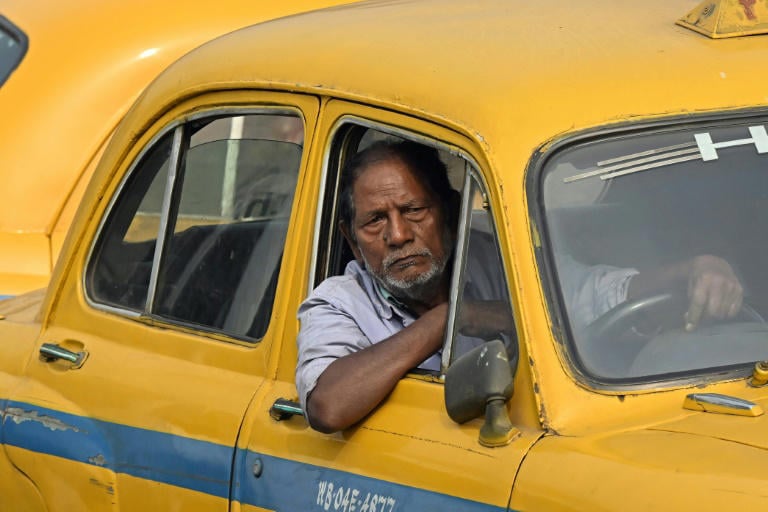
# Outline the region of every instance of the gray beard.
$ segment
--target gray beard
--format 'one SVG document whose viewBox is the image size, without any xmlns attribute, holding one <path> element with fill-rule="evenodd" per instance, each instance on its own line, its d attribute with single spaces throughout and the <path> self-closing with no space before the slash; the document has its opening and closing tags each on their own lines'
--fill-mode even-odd
<svg viewBox="0 0 768 512">
<path fill-rule="evenodd" d="M 444 250 L 445 258 L 436 258 L 430 250 L 426 248 L 416 253 L 404 251 L 391 254 L 382 261 L 382 272 L 375 271 L 362 254 L 362 258 L 366 269 L 378 283 L 396 298 L 401 300 L 428 303 L 439 293 L 445 271 L 450 258 L 448 252 Z M 389 268 L 398 258 L 409 255 L 416 255 L 429 257 L 431 263 L 429 269 L 411 279 L 396 279 L 389 273 Z M 450 235 L 447 228 L 443 235 L 443 247 L 451 247 Z"/>
</svg>

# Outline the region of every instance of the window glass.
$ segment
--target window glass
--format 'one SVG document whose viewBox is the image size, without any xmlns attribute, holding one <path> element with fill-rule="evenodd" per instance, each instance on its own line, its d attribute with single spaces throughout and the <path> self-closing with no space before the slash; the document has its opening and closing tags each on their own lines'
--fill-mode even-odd
<svg viewBox="0 0 768 512">
<path fill-rule="evenodd" d="M 459 277 L 455 284 L 458 288 L 458 299 L 456 305 L 456 319 L 454 329 L 451 362 L 467 351 L 484 342 L 499 339 L 503 341 L 507 347 L 511 364 L 516 364 L 517 340 L 515 334 L 514 319 L 500 253 L 499 243 L 482 189 L 473 175 L 470 179 L 471 184 L 467 192 L 468 218 L 463 222 L 466 227 L 466 249 Z"/>
<path fill-rule="evenodd" d="M 147 302 L 153 260 L 160 223 L 162 200 L 169 174 L 173 133 L 168 133 L 146 154 L 122 189 L 119 200 L 113 208 L 102 230 L 102 234 L 88 272 L 88 285 L 92 298 L 98 302 L 135 311 L 143 311 Z"/>
<path fill-rule="evenodd" d="M 175 173 L 161 173 L 142 162 L 134 172 L 135 182 L 152 181 L 152 185 L 136 191 L 127 186 L 112 215 L 113 219 L 123 216 L 130 220 L 111 222 L 105 226 L 91 275 L 98 276 L 107 268 L 127 265 L 121 260 L 132 253 L 126 248 L 135 245 L 151 245 L 152 251 L 141 263 L 152 269 L 156 285 L 148 287 L 149 279 L 141 275 L 144 302 L 123 298 L 104 300 L 103 288 L 116 287 L 109 277 L 93 280 L 94 297 L 109 304 L 135 309 L 149 303 L 146 313 L 240 337 L 259 338 L 265 333 L 270 316 L 302 152 L 303 126 L 299 117 L 288 115 L 253 114 L 244 116 L 210 118 L 192 122 L 184 127 L 178 170 L 173 181 L 167 179 Z M 158 229 L 163 229 L 162 258 L 154 254 Z M 138 276 L 126 276 L 124 288 L 134 287 Z M 129 226 L 123 235 L 112 224 Z M 111 244 L 118 246 L 120 251 L 107 251 Z M 164 213 L 167 218 L 167 226 L 160 225 Z M 150 301 L 145 298 L 154 290 Z M 164 189 L 173 186 L 171 194 Z"/>
<path fill-rule="evenodd" d="M 6 18 L 0 15 L 0 86 L 6 81 L 8 77 L 19 64 L 26 53 L 28 42 L 25 34 L 22 32 Z"/>
<path fill-rule="evenodd" d="M 768 329 L 763 319 L 768 317 L 768 273 L 765 268 L 768 192 L 768 122 L 753 118 L 743 121 L 732 120 L 606 137 L 563 148 L 545 163 L 543 175 L 543 195 L 548 237 L 562 312 L 571 333 L 569 347 L 574 358 L 588 374 L 603 381 L 636 382 L 665 379 L 745 365 L 768 358 Z"/>
</svg>

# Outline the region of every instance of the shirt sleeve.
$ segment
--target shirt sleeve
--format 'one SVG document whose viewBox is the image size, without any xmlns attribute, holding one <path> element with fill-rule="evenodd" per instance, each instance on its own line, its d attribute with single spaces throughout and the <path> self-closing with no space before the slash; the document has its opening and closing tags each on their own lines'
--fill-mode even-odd
<svg viewBox="0 0 768 512">
<path fill-rule="evenodd" d="M 557 255 L 558 271 L 566 305 L 571 324 L 575 331 L 581 331 L 596 319 L 617 305 L 625 301 L 630 280 L 638 271 L 632 268 L 620 268 L 607 265 L 585 265 L 578 262 L 568 255 Z"/>
<path fill-rule="evenodd" d="M 296 372 L 296 386 L 302 408 L 306 413 L 306 401 L 309 394 L 314 388 L 320 375 L 334 360 L 357 351 L 371 344 L 352 317 L 322 297 L 314 295 L 307 299 L 299 308 L 298 315 L 301 325 L 297 340 L 298 348 L 298 358 Z"/>
</svg>

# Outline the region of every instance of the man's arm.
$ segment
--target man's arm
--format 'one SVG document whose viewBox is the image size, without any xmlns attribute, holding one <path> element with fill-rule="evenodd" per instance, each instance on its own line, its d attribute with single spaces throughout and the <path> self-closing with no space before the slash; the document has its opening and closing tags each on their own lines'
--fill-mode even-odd
<svg viewBox="0 0 768 512">
<path fill-rule="evenodd" d="M 407 372 L 421 363 L 442 347 L 447 314 L 447 302 L 428 311 L 406 328 L 390 337 L 361 350 L 337 359 L 324 370 L 307 399 L 306 410 L 310 424 L 318 431 L 329 433 L 345 429 L 359 421 L 372 411 L 394 388 L 397 383 Z"/>
<path fill-rule="evenodd" d="M 743 297 L 743 288 L 731 266 L 721 258 L 709 255 L 702 255 L 689 260 L 650 271 L 642 272 L 632 277 L 627 290 L 627 299 L 632 300 L 665 290 L 675 286 L 686 286 L 689 299 L 689 308 L 685 315 L 686 330 L 694 330 L 704 314 L 717 319 L 734 317 L 741 308 Z"/>
</svg>

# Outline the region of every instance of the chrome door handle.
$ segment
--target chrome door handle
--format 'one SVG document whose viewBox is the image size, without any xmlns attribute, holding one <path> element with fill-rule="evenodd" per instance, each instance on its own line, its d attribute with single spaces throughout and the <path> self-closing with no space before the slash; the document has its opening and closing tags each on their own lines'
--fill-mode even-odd
<svg viewBox="0 0 768 512">
<path fill-rule="evenodd" d="M 88 355 L 87 351 L 74 352 L 53 343 L 44 343 L 39 350 L 42 359 L 46 362 L 51 362 L 59 360 L 64 360 L 72 363 L 72 368 L 75 369 L 81 367 Z"/>
<path fill-rule="evenodd" d="M 269 411 L 271 417 L 277 421 L 282 421 L 290 418 L 295 415 L 304 417 L 304 413 L 299 403 L 282 398 L 278 398 L 274 402 Z"/>
</svg>

